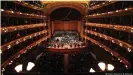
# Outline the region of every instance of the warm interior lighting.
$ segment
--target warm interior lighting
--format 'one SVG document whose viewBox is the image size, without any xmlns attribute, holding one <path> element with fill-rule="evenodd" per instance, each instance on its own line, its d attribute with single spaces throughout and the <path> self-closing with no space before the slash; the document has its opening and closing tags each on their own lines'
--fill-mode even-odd
<svg viewBox="0 0 133 75">
<path fill-rule="evenodd" d="M 29 62 L 27 67 L 27 71 L 29 71 L 36 65 L 32 62 Z"/>
<path fill-rule="evenodd" d="M 22 64 L 18 65 L 15 67 L 16 72 L 18 72 L 22 71 Z"/>
<path fill-rule="evenodd" d="M 49 2 L 50 1 L 54 2 L 59 1 L 63 2 L 66 1 L 64 2 L 68 1 L 66 2 L 70 1 L 74 1 L 75 2 L 82 1 L 80 2 L 85 1 L 90 1 L 88 0 L 44 0 L 44 1 L 45 2 Z M 42 1 L 43 1 L 43 0 L 40 0 Z"/>
<path fill-rule="evenodd" d="M 92 67 L 90 70 L 91 73 L 94 73 L 95 71 Z"/>
<path fill-rule="evenodd" d="M 125 8 L 125 10 L 128 10 L 128 8 Z"/>
<path fill-rule="evenodd" d="M 118 10 L 115 11 L 118 12 Z"/>
<path fill-rule="evenodd" d="M 10 46 L 9 44 L 7 49 L 10 49 L 11 48 L 11 44 Z"/>
<path fill-rule="evenodd" d="M 14 13 L 14 11 L 11 11 L 11 13 Z"/>
<path fill-rule="evenodd" d="M 131 52 L 131 50 L 132 49 L 128 48 L 128 52 Z"/>
<path fill-rule="evenodd" d="M 0 54 L 2 54 L 2 50 L 0 50 Z"/>
<path fill-rule="evenodd" d="M 114 66 L 112 64 L 108 64 L 107 67 L 108 71 L 113 71 L 114 70 Z"/>
<path fill-rule="evenodd" d="M 98 65 L 103 72 L 105 69 L 105 63 L 104 62 L 100 62 L 99 64 L 98 62 Z"/>
<path fill-rule="evenodd" d="M 4 11 L 4 9 L 1 9 L 1 11 Z"/>
<path fill-rule="evenodd" d="M 131 32 L 133 32 L 133 28 L 131 28 Z"/>
</svg>

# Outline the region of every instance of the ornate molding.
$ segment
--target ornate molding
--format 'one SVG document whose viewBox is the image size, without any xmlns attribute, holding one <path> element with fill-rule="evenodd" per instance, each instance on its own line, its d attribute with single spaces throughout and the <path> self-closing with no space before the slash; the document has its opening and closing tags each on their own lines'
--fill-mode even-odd
<svg viewBox="0 0 133 75">
<path fill-rule="evenodd" d="M 83 4 L 75 2 L 57 2 L 59 3 L 55 2 L 50 4 L 49 3 L 46 7 L 47 13 L 47 15 L 49 15 L 55 10 L 60 8 L 67 7 L 75 9 L 81 13 L 81 15 L 85 15 L 86 12 L 85 11 L 86 8 Z"/>
</svg>

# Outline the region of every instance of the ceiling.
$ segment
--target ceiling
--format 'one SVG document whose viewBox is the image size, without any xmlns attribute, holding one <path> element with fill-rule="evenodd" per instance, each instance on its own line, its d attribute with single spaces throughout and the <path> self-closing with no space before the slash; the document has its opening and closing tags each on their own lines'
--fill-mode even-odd
<svg viewBox="0 0 133 75">
<path fill-rule="evenodd" d="M 88 4 L 89 4 L 89 1 L 87 0 L 44 0 L 46 1 L 42 0 L 41 2 L 45 7 L 44 8 L 44 12 L 46 15 L 50 15 L 54 10 L 66 7 L 68 8 L 72 8 L 77 10 L 83 15 L 84 15 L 88 12 L 86 12 Z"/>
</svg>

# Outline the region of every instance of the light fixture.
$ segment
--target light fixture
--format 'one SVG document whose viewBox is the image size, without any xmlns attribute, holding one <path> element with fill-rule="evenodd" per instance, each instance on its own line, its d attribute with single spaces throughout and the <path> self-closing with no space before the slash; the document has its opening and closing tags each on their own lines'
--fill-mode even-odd
<svg viewBox="0 0 133 75">
<path fill-rule="evenodd" d="M 115 43 L 114 39 L 113 41 L 112 39 L 112 43 Z"/>
<path fill-rule="evenodd" d="M 104 4 L 106 3 L 101 3 Z"/>
<path fill-rule="evenodd" d="M 22 70 L 22 64 L 18 65 L 15 67 L 16 72 L 21 72 Z"/>
<path fill-rule="evenodd" d="M 17 0 L 20 2 L 21 2 L 21 0 Z"/>
<path fill-rule="evenodd" d="M 107 39 L 107 37 L 105 36 L 106 41 Z"/>
<path fill-rule="evenodd" d="M 121 42 L 120 44 L 121 48 L 123 45 Z"/>
<path fill-rule="evenodd" d="M 99 36 L 102 37 L 102 35 Z"/>
<path fill-rule="evenodd" d="M 14 13 L 14 11 L 11 11 L 11 13 Z"/>
<path fill-rule="evenodd" d="M 113 53 L 111 52 L 112 57 L 113 55 Z"/>
<path fill-rule="evenodd" d="M 111 14 L 113 12 L 108 12 L 108 14 Z"/>
<path fill-rule="evenodd" d="M 114 29 L 116 29 L 116 26 L 114 26 Z"/>
<path fill-rule="evenodd" d="M 36 36 L 36 35 L 37 34 L 33 35 Z"/>
<path fill-rule="evenodd" d="M 2 28 L 2 30 L 5 30 L 5 28 Z"/>
<path fill-rule="evenodd" d="M 129 8 L 125 8 L 126 12 L 128 9 Z"/>
<path fill-rule="evenodd" d="M 118 10 L 115 11 L 118 12 Z"/>
<path fill-rule="evenodd" d="M 16 44 L 19 44 L 19 41 L 16 41 Z"/>
<path fill-rule="evenodd" d="M 104 14 L 106 13 L 101 13 Z"/>
<path fill-rule="evenodd" d="M 117 59 L 120 60 L 120 58 Z"/>
<path fill-rule="evenodd" d="M 98 65 L 103 72 L 105 69 L 105 63 L 104 62 L 100 62 L 99 64 L 98 62 Z"/>
<path fill-rule="evenodd" d="M 11 45 L 9 45 L 8 44 L 7 49 L 10 49 L 11 47 Z"/>
<path fill-rule="evenodd" d="M 0 50 L 0 54 L 2 54 L 2 50 Z"/>
<path fill-rule="evenodd" d="M 19 58 L 21 56 L 19 55 L 16 57 Z"/>
<path fill-rule="evenodd" d="M 133 28 L 131 28 L 131 32 L 133 32 Z"/>
<path fill-rule="evenodd" d="M 128 52 L 131 52 L 131 50 L 132 49 L 128 48 Z"/>
<path fill-rule="evenodd" d="M 17 30 L 15 27 L 14 30 Z"/>
<path fill-rule="evenodd" d="M 25 39 L 24 37 L 23 41 L 27 40 Z"/>
<path fill-rule="evenodd" d="M 8 64 L 11 65 L 13 63 L 11 62 Z"/>
<path fill-rule="evenodd" d="M 96 71 L 92 68 L 90 68 L 90 72 L 93 73 Z"/>
<path fill-rule="evenodd" d="M 121 30 L 125 30 L 126 26 L 125 26 L 121 28 L 123 29 Z"/>
<path fill-rule="evenodd" d="M 7 30 L 4 31 L 7 32 Z"/>
<path fill-rule="evenodd" d="M 21 12 L 18 14 L 23 14 Z"/>
<path fill-rule="evenodd" d="M 126 65 L 125 66 L 128 70 L 128 66 Z"/>
<path fill-rule="evenodd" d="M 122 62 L 122 60 L 119 61 Z"/>
<path fill-rule="evenodd" d="M 108 1 L 111 2 L 111 0 Z"/>
<path fill-rule="evenodd" d="M 30 36 L 30 40 L 32 37 L 33 36 Z"/>
<path fill-rule="evenodd" d="M 113 71 L 114 70 L 114 66 L 112 64 L 108 64 L 107 67 L 108 72 L 109 71 Z"/>
<path fill-rule="evenodd" d="M 4 11 L 4 9 L 1 9 L 1 11 Z"/>
</svg>

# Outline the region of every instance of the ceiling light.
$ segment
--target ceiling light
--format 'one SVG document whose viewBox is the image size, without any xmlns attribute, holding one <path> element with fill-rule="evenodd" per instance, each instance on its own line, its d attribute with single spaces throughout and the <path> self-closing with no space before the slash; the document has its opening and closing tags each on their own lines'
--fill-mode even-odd
<svg viewBox="0 0 133 75">
<path fill-rule="evenodd" d="M 90 68 L 90 72 L 93 73 L 96 71 L 92 68 Z"/>
<path fill-rule="evenodd" d="M 16 72 L 18 72 L 22 71 L 22 64 L 19 65 L 15 67 Z"/>
<path fill-rule="evenodd" d="M 103 72 L 105 69 L 105 63 L 104 62 L 100 62 L 99 64 L 98 62 L 98 65 Z"/>
<path fill-rule="evenodd" d="M 114 70 L 114 66 L 112 64 L 108 64 L 107 67 L 108 71 L 113 71 Z"/>
</svg>

